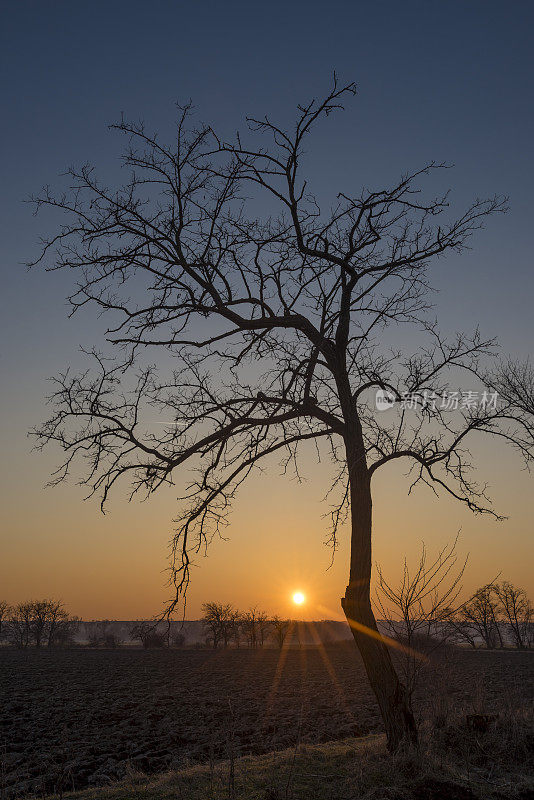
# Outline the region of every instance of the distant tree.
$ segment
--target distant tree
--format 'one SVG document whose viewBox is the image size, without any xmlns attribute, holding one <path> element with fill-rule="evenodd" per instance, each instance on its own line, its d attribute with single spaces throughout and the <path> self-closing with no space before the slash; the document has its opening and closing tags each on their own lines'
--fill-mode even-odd
<svg viewBox="0 0 534 800">
<path fill-rule="evenodd" d="M 5 635 L 5 631 L 6 623 L 9 618 L 11 614 L 11 608 L 9 604 L 5 601 L 0 601 L 0 643 Z"/>
<path fill-rule="evenodd" d="M 239 614 L 231 604 L 225 604 L 214 602 L 203 603 L 202 609 L 203 613 L 202 622 L 204 629 L 208 632 L 208 637 L 215 650 L 221 642 L 226 648 L 234 636 L 236 625 L 238 624 Z"/>
<path fill-rule="evenodd" d="M 495 513 L 470 472 L 469 441 L 485 435 L 515 444 L 526 459 L 532 458 L 532 425 L 522 407 L 513 402 L 453 405 L 461 374 L 468 376 L 467 390 L 484 377 L 494 344 L 478 333 L 444 336 L 429 315 L 428 267 L 443 255 L 462 252 L 489 216 L 506 209 L 503 199 L 478 200 L 454 218 L 447 194 L 425 199 L 419 183 L 445 166 L 432 162 L 384 187 L 370 190 L 354 187 L 347 172 L 347 187 L 321 208 L 301 170 L 311 129 L 356 93 L 354 83 L 342 86 L 335 80 L 326 97 L 299 106 L 295 123 L 286 129 L 264 116 L 249 120 L 250 133 L 227 143 L 209 126 L 193 127 L 189 108 L 182 109 L 170 146 L 138 124 L 122 121 L 115 127 L 128 138 L 124 164 L 131 170 L 123 188 L 107 187 L 89 166 L 69 170 L 67 191 L 56 196 L 46 188 L 35 204 L 62 212 L 62 227 L 47 239 L 36 262 L 79 276 L 71 300 L 74 310 L 92 305 L 111 316 L 107 334 L 118 360 L 94 352 L 96 373 L 58 376 L 51 417 L 36 431 L 40 444 L 57 443 L 66 455 L 53 481 L 70 475 L 78 458 L 87 465 L 83 479 L 105 504 L 112 488 L 126 478 L 132 495 L 155 492 L 188 464 L 192 475 L 172 547 L 172 569 L 176 592 L 169 613 L 189 583 L 191 558 L 221 530 L 238 489 L 254 470 L 283 456 L 283 468 L 297 464 L 308 441 L 333 458 L 331 543 L 335 549 L 339 525 L 350 515 L 350 569 L 342 605 L 382 714 L 390 749 L 395 750 L 404 738 L 417 741 L 416 725 L 406 689 L 399 680 L 387 646 L 378 633 L 370 597 L 372 538 L 372 479 L 379 470 L 400 459 L 413 465 L 415 484 L 426 484 L 455 498 L 475 513 Z M 142 354 L 149 348 L 171 355 L 175 371 L 160 378 Z M 410 342 L 410 352 L 389 345 L 406 324 L 417 330 L 424 341 Z M 161 425 L 157 431 L 148 421 L 158 414 Z"/>
<path fill-rule="evenodd" d="M 165 633 L 157 630 L 157 624 L 145 621 L 136 624 L 130 629 L 129 634 L 131 639 L 140 641 L 144 649 L 160 648 L 164 647 L 166 643 L 166 638 Z"/>
<path fill-rule="evenodd" d="M 113 649 L 119 646 L 121 642 L 120 636 L 111 628 L 112 622 L 107 619 L 94 622 L 93 624 L 93 628 L 89 638 L 89 647 L 104 647 Z"/>
<path fill-rule="evenodd" d="M 447 619 L 446 623 L 448 627 L 451 641 L 458 644 L 467 644 L 476 650 L 478 644 L 478 638 L 476 632 L 467 616 L 464 612 L 464 610 L 461 606 L 458 610 L 452 610 Z"/>
<path fill-rule="evenodd" d="M 225 648 L 232 640 L 239 647 L 241 617 L 241 613 L 239 610 L 232 608 L 230 618 L 223 628 L 223 640 Z"/>
<path fill-rule="evenodd" d="M 98 647 L 101 643 L 96 628 L 92 627 L 88 637 L 88 646 L 92 648 Z"/>
<path fill-rule="evenodd" d="M 241 615 L 240 622 L 241 630 L 249 647 L 253 649 L 264 646 L 265 641 L 271 626 L 271 621 L 267 614 L 263 611 L 253 607 Z"/>
<path fill-rule="evenodd" d="M 253 649 L 257 648 L 258 644 L 258 624 L 257 617 L 258 613 L 255 608 L 252 608 L 241 615 L 241 629 L 248 646 Z"/>
<path fill-rule="evenodd" d="M 7 636 L 9 641 L 17 648 L 25 648 L 32 645 L 32 640 L 33 603 L 29 601 L 16 604 L 12 609 L 7 628 Z"/>
<path fill-rule="evenodd" d="M 75 637 L 79 630 L 81 622 L 80 618 L 76 616 L 68 616 L 65 617 L 58 620 L 54 628 L 54 630 L 49 637 L 48 643 L 50 647 L 64 647 L 72 645 L 75 643 Z"/>
<path fill-rule="evenodd" d="M 36 647 L 40 647 L 43 643 L 47 643 L 48 631 L 50 626 L 51 606 L 49 600 L 31 601 L 31 614 L 30 633 L 33 643 Z"/>
<path fill-rule="evenodd" d="M 62 602 L 50 599 L 46 601 L 46 627 L 47 643 L 49 647 L 63 642 L 72 638 L 73 631 L 67 631 L 67 626 L 71 619 Z M 72 627 L 75 628 L 78 620 L 72 619 Z"/>
<path fill-rule="evenodd" d="M 50 599 L 28 601 L 18 604 L 12 610 L 8 622 L 8 635 L 12 643 L 18 647 L 34 646 L 38 648 L 45 645 L 51 647 L 55 645 L 63 645 L 71 643 L 74 635 L 79 626 L 79 619 L 68 614 L 62 602 Z"/>
<path fill-rule="evenodd" d="M 456 621 L 458 636 L 472 643 L 481 639 L 486 648 L 491 649 L 498 647 L 503 647 L 504 643 L 498 620 L 499 612 L 499 603 L 494 584 L 492 583 L 479 588 L 467 602 L 461 606 L 457 615 L 452 616 Z"/>
<path fill-rule="evenodd" d="M 145 643 L 148 637 L 151 630 L 153 630 L 153 626 L 145 621 L 141 621 L 143 622 L 138 622 L 130 628 L 129 634 L 130 638 L 134 641 L 138 641 L 145 647 Z"/>
<path fill-rule="evenodd" d="M 291 625 L 291 621 L 287 619 L 282 619 L 278 616 L 274 616 L 271 622 L 272 632 L 271 630 L 272 636 L 280 650 L 283 646 Z"/>
<path fill-rule="evenodd" d="M 259 647 L 263 647 L 266 639 L 267 638 L 271 628 L 271 621 L 267 614 L 260 610 L 257 614 L 257 626 Z"/>
<path fill-rule="evenodd" d="M 238 611 L 235 617 L 233 631 L 233 641 L 236 647 L 240 649 L 243 637 L 243 614 Z"/>
<path fill-rule="evenodd" d="M 49 647 L 56 646 L 65 646 L 72 643 L 75 635 L 79 627 L 80 622 L 79 618 L 75 616 L 71 616 L 65 608 L 62 601 L 51 599 L 46 599 L 36 604 L 36 610 L 38 613 L 39 627 L 42 626 L 41 643 L 46 639 L 46 643 Z"/>
<path fill-rule="evenodd" d="M 514 644 L 519 650 L 531 646 L 532 623 L 534 619 L 533 608 L 524 590 L 516 587 L 507 580 L 495 585 L 495 593 L 498 603 L 498 610 L 511 632 Z"/>
</svg>

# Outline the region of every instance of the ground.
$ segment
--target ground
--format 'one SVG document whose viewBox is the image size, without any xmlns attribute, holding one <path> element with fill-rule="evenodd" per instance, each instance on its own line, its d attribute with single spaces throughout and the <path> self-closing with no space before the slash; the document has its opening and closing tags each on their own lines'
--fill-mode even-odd
<svg viewBox="0 0 534 800">
<path fill-rule="evenodd" d="M 347 645 L 323 649 L 291 650 L 281 655 L 276 650 L 247 651 L 166 650 L 162 651 L 116 650 L 19 651 L 3 648 L 0 652 L 0 749 L 2 782 L 0 796 L 8 798 L 102 786 L 136 775 L 148 776 L 171 770 L 191 769 L 201 762 L 212 766 L 248 754 L 260 755 L 289 748 L 304 771 L 302 747 L 381 732 L 381 722 L 360 661 L 353 646 Z M 434 720 L 449 748 L 458 745 L 447 725 L 448 715 L 463 720 L 468 713 L 498 714 L 503 707 L 520 709 L 532 702 L 534 681 L 534 653 L 455 651 L 427 673 L 417 705 L 418 716 Z M 473 777 L 480 768 L 480 737 L 469 734 L 473 752 L 462 769 Z M 266 798 L 270 777 L 263 775 L 263 794 L 235 795 Z M 310 772 L 323 775 L 326 768 L 315 765 Z M 273 783 L 273 798 L 282 790 Z M 197 794 L 173 794 L 190 799 Z M 345 783 L 356 780 L 345 775 Z M 422 793 L 423 800 L 435 796 Z"/>
</svg>

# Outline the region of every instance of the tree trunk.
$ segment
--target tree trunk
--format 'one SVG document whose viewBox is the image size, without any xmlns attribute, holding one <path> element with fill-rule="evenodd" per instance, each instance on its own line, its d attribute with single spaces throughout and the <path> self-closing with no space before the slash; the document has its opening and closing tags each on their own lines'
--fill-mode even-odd
<svg viewBox="0 0 534 800">
<path fill-rule="evenodd" d="M 394 752 L 403 741 L 413 744 L 417 744 L 417 730 L 407 691 L 398 678 L 392 663 L 390 655 L 378 632 L 375 619 L 368 599 L 358 598 L 357 590 L 349 584 L 345 596 L 341 601 L 342 606 L 364 664 L 371 687 L 377 699 L 386 732 L 388 749 Z"/>
<path fill-rule="evenodd" d="M 372 511 L 370 479 L 366 464 L 362 438 L 358 436 L 360 428 L 358 419 L 355 424 L 353 419 L 353 438 L 346 442 L 350 487 L 351 517 L 351 558 L 349 583 L 341 604 L 362 658 L 371 687 L 377 699 L 386 730 L 388 750 L 395 751 L 403 741 L 417 744 L 417 730 L 408 693 L 398 678 L 388 649 L 378 630 L 370 600 Z"/>
</svg>

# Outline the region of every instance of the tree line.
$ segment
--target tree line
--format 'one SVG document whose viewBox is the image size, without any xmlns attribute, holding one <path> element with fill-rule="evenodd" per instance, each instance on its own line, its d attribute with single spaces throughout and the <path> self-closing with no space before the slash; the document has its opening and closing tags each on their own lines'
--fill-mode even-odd
<svg viewBox="0 0 534 800">
<path fill-rule="evenodd" d="M 206 633 L 206 642 L 216 649 L 221 645 L 226 648 L 231 644 L 240 647 L 242 643 L 253 649 L 264 646 L 268 639 L 273 640 L 277 645 L 281 649 L 292 626 L 292 621 L 288 619 L 283 619 L 277 616 L 270 617 L 263 611 L 253 608 L 243 613 L 229 604 L 216 602 L 207 602 L 202 605 L 203 614 L 202 623 Z"/>
<path fill-rule="evenodd" d="M 21 602 L 13 606 L 4 601 L 0 601 L 0 642 L 5 641 L 19 648 L 65 646 L 73 643 L 75 634 L 78 630 L 81 621 L 78 617 L 69 615 L 62 602 L 52 599 L 32 600 Z"/>
<path fill-rule="evenodd" d="M 463 594 L 461 582 L 467 563 L 467 557 L 457 569 L 457 550 L 458 536 L 441 550 L 435 558 L 429 559 L 424 543 L 416 568 L 409 569 L 406 558 L 400 580 L 396 585 L 387 578 L 378 564 L 377 571 L 376 611 L 391 638 L 403 640 L 414 651 L 426 639 L 477 647 L 481 645 L 489 649 L 512 647 L 524 649 L 534 646 L 534 608 L 525 590 L 506 580 L 494 580 L 480 587 L 463 602 L 459 598 Z"/>
<path fill-rule="evenodd" d="M 440 574 L 447 574 L 448 561 L 427 565 L 425 556 L 424 571 L 402 583 L 405 591 L 399 594 L 380 574 L 378 607 L 382 615 L 381 623 L 394 640 L 407 641 L 412 650 L 427 649 L 429 642 L 433 645 L 445 642 L 477 648 L 482 647 L 489 649 L 511 647 L 526 649 L 534 646 L 534 608 L 524 589 L 514 586 L 510 581 L 492 582 L 477 589 L 466 602 L 454 606 L 452 596 L 459 583 L 453 580 L 452 592 L 447 588 L 440 591 Z M 263 647 L 267 641 L 274 642 L 281 649 L 295 622 L 277 616 L 269 617 L 266 613 L 255 608 L 243 613 L 229 603 L 209 602 L 202 605 L 202 621 L 206 634 L 206 643 L 214 648 L 245 645 L 251 648 Z M 431 603 L 420 602 L 431 598 Z M 386 610 L 385 600 L 390 600 Z"/>
<path fill-rule="evenodd" d="M 397 654 L 396 663 L 410 702 L 414 692 L 424 675 L 426 665 L 435 653 L 451 645 L 469 646 L 475 649 L 481 646 L 488 649 L 512 647 L 522 650 L 534 646 L 534 609 L 524 589 L 515 586 L 508 580 L 492 581 L 479 588 L 465 600 L 460 599 L 463 592 L 461 582 L 469 558 L 459 561 L 457 550 L 458 536 L 440 550 L 435 557 L 429 557 L 424 542 L 417 564 L 409 566 L 406 557 L 401 575 L 397 582 L 391 582 L 378 564 L 375 606 L 384 639 Z"/>
<path fill-rule="evenodd" d="M 508 630 L 512 645 L 519 649 L 531 648 L 534 644 L 534 609 L 525 591 L 508 581 L 485 585 L 477 590 L 467 603 L 447 620 L 454 640 L 467 644 L 474 648 L 480 640 L 489 649 L 505 647 L 508 643 L 503 631 Z"/>
<path fill-rule="evenodd" d="M 425 550 L 419 567 L 411 577 L 407 572 L 398 587 L 390 584 L 379 569 L 377 605 L 381 622 L 390 638 L 408 644 L 409 652 L 424 651 L 438 643 L 448 642 L 470 647 L 527 649 L 534 647 L 534 608 L 525 591 L 506 580 L 489 583 L 477 589 L 465 603 L 455 604 L 461 570 L 448 587 L 444 587 L 441 577 L 449 574 L 454 547 L 449 554 L 441 552 L 439 561 L 427 564 Z M 212 601 L 203 604 L 201 621 L 204 634 L 204 644 L 213 649 L 244 646 L 253 649 L 262 648 L 268 643 L 281 649 L 296 626 L 294 621 L 267 613 L 254 607 L 244 612 L 227 603 Z M 81 623 L 80 617 L 69 615 L 61 601 L 46 599 L 25 601 L 13 606 L 0 600 L 0 640 L 18 648 L 68 646 L 73 644 Z M 128 632 L 131 640 L 139 642 L 143 648 L 184 647 L 186 642 L 184 634 L 179 632 L 172 635 L 168 626 L 162 631 L 157 622 L 141 621 L 134 624 Z M 89 647 L 115 647 L 122 643 L 111 627 L 109 620 L 100 620 L 94 627 L 88 641 Z"/>
</svg>

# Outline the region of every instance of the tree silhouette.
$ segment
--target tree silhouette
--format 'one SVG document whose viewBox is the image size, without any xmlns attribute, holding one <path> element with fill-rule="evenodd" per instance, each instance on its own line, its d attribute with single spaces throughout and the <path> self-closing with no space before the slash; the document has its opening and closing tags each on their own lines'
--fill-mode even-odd
<svg viewBox="0 0 534 800">
<path fill-rule="evenodd" d="M 12 610 L 9 604 L 5 601 L 0 601 L 0 642 L 1 642 L 5 633 L 5 629 L 6 623 L 10 616 Z"/>
<path fill-rule="evenodd" d="M 291 621 L 288 619 L 283 619 L 276 615 L 272 619 L 272 636 L 276 642 L 277 646 L 281 650 L 291 627 Z"/>
<path fill-rule="evenodd" d="M 445 645 L 454 633 L 449 621 L 456 613 L 456 602 L 462 589 L 461 582 L 467 563 L 467 558 L 456 567 L 458 556 L 457 552 L 458 534 L 453 541 L 441 549 L 435 558 L 429 558 L 424 542 L 419 560 L 414 568 L 410 568 L 406 557 L 399 582 L 394 583 L 386 577 L 380 565 L 376 566 L 377 578 L 376 607 L 381 622 L 391 638 L 400 642 L 398 661 L 404 684 L 411 698 L 424 673 L 424 668 L 430 656 Z"/>
<path fill-rule="evenodd" d="M 23 601 L 14 607 L 5 609 L 4 624 L 8 638 L 12 644 L 20 648 L 25 648 L 33 645 L 38 648 L 45 645 L 49 647 L 71 644 L 74 636 L 78 629 L 80 621 L 78 617 L 69 615 L 62 602 L 52 599 Z M 0 613 L 4 604 L 0 602 Z"/>
<path fill-rule="evenodd" d="M 498 600 L 495 589 L 495 584 L 491 583 L 477 589 L 473 595 L 459 610 L 458 614 L 453 618 L 459 640 L 467 641 L 475 648 L 477 639 L 481 639 L 486 648 L 504 647 L 498 620 Z"/>
<path fill-rule="evenodd" d="M 202 622 L 209 635 L 210 640 L 214 649 L 216 649 L 221 641 L 226 649 L 230 641 L 234 637 L 237 626 L 239 622 L 239 613 L 235 610 L 231 604 L 226 604 L 215 602 L 208 602 L 203 604 L 202 609 L 203 613 Z"/>
<path fill-rule="evenodd" d="M 165 633 L 157 630 L 157 625 L 147 621 L 142 621 L 137 623 L 130 629 L 129 633 L 131 640 L 138 640 L 145 649 L 165 647 L 166 639 Z"/>
<path fill-rule="evenodd" d="M 495 590 L 500 606 L 501 617 L 509 627 L 514 644 L 519 649 L 523 649 L 532 644 L 532 631 L 533 607 L 524 590 L 515 586 L 510 581 L 503 581 L 495 586 Z"/>
<path fill-rule="evenodd" d="M 193 127 L 189 106 L 180 110 L 175 140 L 168 146 L 141 125 L 123 120 L 113 127 L 129 139 L 124 161 L 130 176 L 123 188 L 109 189 L 89 166 L 69 170 L 70 189 L 58 197 L 46 188 L 35 204 L 64 212 L 64 226 L 44 244 L 37 262 L 78 275 L 78 285 L 70 300 L 74 311 L 91 303 L 113 317 L 107 336 L 120 355 L 113 361 L 94 351 L 96 371 L 57 377 L 51 418 L 37 430 L 40 446 L 53 441 L 66 451 L 53 483 L 66 478 L 78 457 L 86 461 L 85 483 L 105 501 L 119 479 L 127 479 L 133 495 L 154 492 L 187 464 L 193 473 L 173 541 L 173 577 L 178 596 L 187 589 L 191 557 L 224 526 L 235 492 L 254 469 L 281 456 L 284 469 L 297 465 L 302 446 L 311 441 L 334 461 L 331 542 L 335 549 L 340 524 L 350 512 L 351 552 L 349 582 L 342 603 L 382 713 L 391 749 L 405 737 L 417 738 L 407 692 L 398 679 L 387 648 L 377 630 L 370 602 L 372 477 L 385 463 L 408 458 L 415 467 L 414 483 L 424 482 L 451 495 L 475 512 L 492 513 L 482 489 L 471 479 L 465 449 L 467 438 L 485 431 L 513 441 L 527 459 L 531 452 L 531 434 L 514 424 L 518 409 L 466 407 L 453 414 L 434 401 L 463 369 L 474 380 L 494 344 L 477 333 L 445 339 L 428 317 L 427 268 L 431 260 L 450 251 L 460 252 L 489 215 L 504 210 L 503 199 L 477 200 L 456 218 L 448 218 L 448 196 L 424 200 L 418 183 L 445 165 L 431 163 L 382 189 L 338 194 L 332 207 L 322 211 L 300 171 L 305 142 L 315 124 L 339 109 L 355 92 L 355 84 L 341 85 L 335 80 L 326 98 L 299 106 L 295 127 L 286 131 L 268 118 L 248 120 L 248 135 L 226 143 L 209 126 Z M 416 326 L 427 341 L 415 355 L 386 349 L 386 329 L 406 323 Z M 143 358 L 145 350 L 171 353 L 176 367 L 162 378 Z M 373 393 L 380 389 L 394 405 L 387 414 L 376 410 Z M 407 410 L 400 404 L 407 392 L 418 407 Z M 157 431 L 146 422 L 156 414 L 160 424 Z"/>
</svg>

